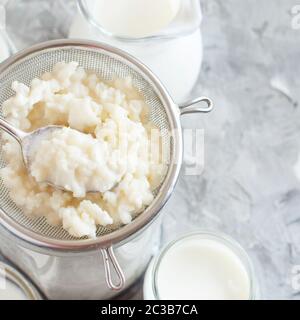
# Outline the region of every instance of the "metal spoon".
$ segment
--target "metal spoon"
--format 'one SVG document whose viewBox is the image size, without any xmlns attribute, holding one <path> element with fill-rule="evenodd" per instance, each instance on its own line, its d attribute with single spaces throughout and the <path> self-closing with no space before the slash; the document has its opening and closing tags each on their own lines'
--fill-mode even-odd
<svg viewBox="0 0 300 320">
<path fill-rule="evenodd" d="M 25 166 L 28 172 L 30 173 L 30 168 L 31 156 L 34 146 L 38 143 L 43 139 L 47 138 L 52 132 L 57 130 L 61 130 L 66 127 L 55 125 L 51 125 L 43 127 L 28 133 L 16 128 L 0 116 L 0 129 L 2 129 L 11 136 L 17 140 L 20 145 L 22 151 L 22 155 Z M 61 186 L 56 185 L 48 181 L 42 181 L 54 188 L 65 191 L 70 191 Z M 100 192 L 94 190 L 87 190 L 87 193 L 93 193 Z"/>
</svg>

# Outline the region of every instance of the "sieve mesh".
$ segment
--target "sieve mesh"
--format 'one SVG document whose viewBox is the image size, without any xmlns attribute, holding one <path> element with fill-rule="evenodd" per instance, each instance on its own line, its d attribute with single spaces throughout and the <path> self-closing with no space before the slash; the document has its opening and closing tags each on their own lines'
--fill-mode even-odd
<svg viewBox="0 0 300 320">
<path fill-rule="evenodd" d="M 105 80 L 110 80 L 116 77 L 122 78 L 128 76 L 132 78 L 134 86 L 136 87 L 145 99 L 150 108 L 150 119 L 161 132 L 161 141 L 164 151 L 167 152 L 167 160 L 171 158 L 172 154 L 168 132 L 170 132 L 170 126 L 167 114 L 163 103 L 158 94 L 157 90 L 136 66 L 128 62 L 125 58 L 106 50 L 100 50 L 92 47 L 70 46 L 61 46 L 44 49 L 27 55 L 8 66 L 0 75 L 0 105 L 11 96 L 15 93 L 11 89 L 12 82 L 16 80 L 30 86 L 31 80 L 36 77 L 40 77 L 42 73 L 51 71 L 56 63 L 63 61 L 67 62 L 76 61 L 85 69 L 96 73 Z M 6 188 L 1 179 L 0 184 L 0 207 L 2 211 L 16 222 L 26 228 L 45 237 L 60 240 L 72 240 L 79 239 L 73 237 L 66 231 L 62 227 L 58 227 L 48 224 L 45 218 L 29 218 L 16 205 L 9 196 L 9 192 Z M 108 234 L 114 229 L 107 228 L 99 226 L 97 230 L 97 236 Z M 1 147 L 0 156 L 0 167 L 5 166 Z M 155 196 L 159 190 L 160 186 L 154 192 Z"/>
</svg>

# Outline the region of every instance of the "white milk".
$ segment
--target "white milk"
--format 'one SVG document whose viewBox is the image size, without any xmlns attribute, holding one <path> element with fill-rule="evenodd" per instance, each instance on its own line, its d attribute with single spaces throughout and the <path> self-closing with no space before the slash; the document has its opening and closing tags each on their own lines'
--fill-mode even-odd
<svg viewBox="0 0 300 320">
<path fill-rule="evenodd" d="M 129 37 L 143 37 L 152 35 L 164 28 L 174 19 L 179 9 L 181 0 L 108 0 L 97 0 L 94 5 L 94 19 L 105 29 L 111 33 L 117 35 Z"/>
<path fill-rule="evenodd" d="M 249 262 L 242 260 L 241 256 L 245 254 L 239 246 L 235 251 L 224 241 L 216 237 L 206 236 L 202 234 L 195 234 L 186 237 L 180 240 L 164 251 L 156 264 L 152 265 L 146 274 L 144 286 L 144 293 L 145 299 L 176 300 L 176 299 L 183 300 L 193 299 L 198 300 L 245 300 L 252 299 L 251 288 L 250 271 L 246 266 Z M 150 285 L 150 282 L 154 282 L 154 286 Z M 155 287 L 156 293 L 151 290 Z M 155 274 L 154 279 L 151 275 Z M 236 252 L 240 251 L 241 255 Z M 153 274 L 153 267 L 155 271 Z"/>
</svg>

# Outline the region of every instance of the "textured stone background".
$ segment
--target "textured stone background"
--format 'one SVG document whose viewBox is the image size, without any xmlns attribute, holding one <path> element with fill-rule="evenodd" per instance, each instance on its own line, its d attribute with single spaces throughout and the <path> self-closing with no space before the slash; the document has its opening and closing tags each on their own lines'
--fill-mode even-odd
<svg viewBox="0 0 300 320">
<path fill-rule="evenodd" d="M 204 15 L 202 29 L 204 40 L 204 64 L 199 82 L 192 96 L 202 93 L 209 96 L 215 101 L 216 110 L 208 116 L 184 117 L 184 128 L 205 128 L 205 172 L 200 176 L 185 176 L 183 170 L 175 192 L 165 211 L 163 241 L 169 241 L 182 232 L 203 228 L 222 231 L 236 238 L 247 250 L 253 259 L 261 285 L 263 298 L 290 299 L 300 298 L 300 293 L 293 289 L 291 285 L 293 265 L 300 264 L 300 183 L 296 178 L 293 170 L 300 148 L 300 108 L 298 104 L 300 100 L 300 30 L 293 30 L 291 26 L 292 15 L 291 8 L 296 4 L 294 0 L 225 0 L 202 0 Z M 69 25 L 76 9 L 74 1 L 58 0 L 10 0 L 8 7 L 7 25 L 9 33 L 19 48 L 44 40 L 66 37 Z M 289 90 L 288 96 L 271 85 L 272 79 L 279 79 Z"/>
</svg>

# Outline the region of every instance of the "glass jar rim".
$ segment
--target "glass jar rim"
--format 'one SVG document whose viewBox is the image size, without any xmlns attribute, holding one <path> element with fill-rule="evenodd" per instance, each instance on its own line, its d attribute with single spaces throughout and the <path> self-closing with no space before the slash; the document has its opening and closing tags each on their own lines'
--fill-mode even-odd
<svg viewBox="0 0 300 320">
<path fill-rule="evenodd" d="M 187 239 L 199 236 L 204 239 L 209 240 L 215 241 L 224 245 L 234 253 L 239 259 L 245 268 L 246 271 L 249 278 L 250 288 L 250 295 L 248 300 L 254 300 L 257 298 L 257 294 L 258 290 L 257 281 L 253 264 L 248 254 L 244 248 L 237 241 L 231 237 L 221 232 L 212 231 L 208 230 L 200 230 L 196 231 L 183 234 L 182 236 L 172 241 L 165 246 L 154 260 L 152 271 L 152 289 L 155 299 L 161 300 L 159 293 L 158 286 L 158 273 L 160 265 L 166 254 L 166 253 L 176 245 L 186 240 Z"/>
<path fill-rule="evenodd" d="M 186 36 L 190 34 L 198 28 L 200 27 L 201 19 L 199 21 L 194 27 L 183 32 L 176 32 L 172 34 L 162 34 L 152 35 L 141 37 L 132 37 L 115 34 L 109 31 L 94 18 L 89 9 L 86 3 L 86 0 L 77 0 L 77 5 L 82 16 L 94 27 L 104 35 L 119 41 L 132 42 L 139 42 L 147 40 L 161 40 L 172 39 L 176 38 L 180 36 Z M 198 2 L 197 0 L 198 8 L 201 14 L 201 9 L 199 0 Z"/>
<path fill-rule="evenodd" d="M 17 270 L 12 266 L 2 261 L 0 261 L 0 269 L 4 270 L 4 277 L 10 282 L 19 288 L 29 300 L 42 300 L 42 298 L 37 290 L 33 284 L 28 280 Z"/>
</svg>

